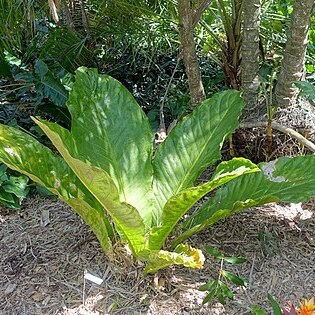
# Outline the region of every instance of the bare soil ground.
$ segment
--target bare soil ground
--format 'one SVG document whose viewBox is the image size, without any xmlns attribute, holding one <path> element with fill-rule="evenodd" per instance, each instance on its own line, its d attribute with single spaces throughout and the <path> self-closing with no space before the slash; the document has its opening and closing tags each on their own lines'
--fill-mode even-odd
<svg viewBox="0 0 315 315">
<path fill-rule="evenodd" d="M 267 293 L 271 294 L 283 305 L 287 299 L 297 304 L 300 299 L 314 297 L 315 269 L 314 263 L 315 255 L 315 202 L 282 205 L 272 204 L 263 207 L 251 209 L 235 215 L 189 240 L 192 245 L 200 248 L 208 244 L 229 255 L 248 258 L 248 263 L 236 266 L 225 264 L 223 268 L 249 280 L 248 288 L 232 287 L 236 298 L 224 305 L 214 301 L 203 306 L 201 301 L 206 294 L 198 290 L 199 286 L 218 274 L 220 262 L 208 256 L 203 270 L 197 270 L 175 267 L 168 268 L 154 276 L 143 276 L 143 265 L 134 262 L 121 248 L 116 248 L 117 254 L 109 260 L 105 255 L 91 232 L 74 212 L 61 202 L 36 198 L 25 201 L 21 213 L 9 212 L 5 209 L 0 209 L 0 315 L 18 315 L 57 314 L 61 315 L 80 314 L 92 315 L 97 314 L 242 314 L 250 310 L 252 303 L 268 308 Z M 85 270 L 105 280 L 101 285 L 94 284 L 84 278 Z M 49 224 L 43 222 L 49 217 Z"/>
</svg>

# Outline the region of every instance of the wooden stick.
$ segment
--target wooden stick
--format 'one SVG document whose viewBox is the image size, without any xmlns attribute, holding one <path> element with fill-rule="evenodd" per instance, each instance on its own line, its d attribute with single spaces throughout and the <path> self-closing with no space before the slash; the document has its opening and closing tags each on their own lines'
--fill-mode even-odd
<svg viewBox="0 0 315 315">
<path fill-rule="evenodd" d="M 299 133 L 291 128 L 274 122 L 271 123 L 272 128 L 291 136 L 293 138 L 313 152 L 315 153 L 315 144 L 307 139 Z M 256 122 L 249 122 L 241 123 L 239 127 L 244 129 L 246 128 L 263 127 L 267 127 L 268 122 L 266 121 L 260 121 Z"/>
</svg>

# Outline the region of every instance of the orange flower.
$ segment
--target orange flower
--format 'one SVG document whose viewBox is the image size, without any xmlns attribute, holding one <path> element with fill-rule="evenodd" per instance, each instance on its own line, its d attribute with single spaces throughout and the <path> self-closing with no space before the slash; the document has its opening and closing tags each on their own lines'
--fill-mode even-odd
<svg viewBox="0 0 315 315">
<path fill-rule="evenodd" d="M 300 309 L 298 313 L 300 315 L 315 315 L 315 305 L 314 298 L 307 300 L 305 299 L 300 305 Z"/>
</svg>

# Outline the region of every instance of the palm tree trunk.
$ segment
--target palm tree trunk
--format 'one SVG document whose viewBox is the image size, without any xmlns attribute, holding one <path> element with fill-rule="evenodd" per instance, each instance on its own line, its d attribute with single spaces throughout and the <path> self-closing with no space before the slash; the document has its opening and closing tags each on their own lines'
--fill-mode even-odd
<svg viewBox="0 0 315 315">
<path fill-rule="evenodd" d="M 310 20 L 314 3 L 314 0 L 295 0 L 294 2 L 290 28 L 289 28 L 287 41 L 278 81 L 275 91 L 276 104 L 284 107 L 290 105 L 294 100 L 297 94 L 297 90 L 293 85 L 293 81 L 298 81 L 302 79 L 304 71 L 304 66 L 307 43 L 308 36 L 308 32 L 310 25 Z"/>
<path fill-rule="evenodd" d="M 242 58 L 241 67 L 242 73 L 241 77 L 242 81 L 242 87 L 244 91 L 244 97 L 246 105 L 247 110 L 250 110 L 256 106 L 258 96 L 259 82 L 259 56 L 260 52 L 259 47 L 259 32 L 260 22 L 261 4 L 261 0 L 243 0 L 243 20 L 244 26 L 243 31 L 242 54 Z"/>
<path fill-rule="evenodd" d="M 194 29 L 194 11 L 191 5 L 191 0 L 178 0 L 179 24 L 180 41 L 181 45 L 181 50 L 184 61 L 185 66 L 185 70 L 187 75 L 190 93 L 192 106 L 195 106 L 201 102 L 205 99 L 205 94 L 200 72 L 193 33 Z"/>
</svg>

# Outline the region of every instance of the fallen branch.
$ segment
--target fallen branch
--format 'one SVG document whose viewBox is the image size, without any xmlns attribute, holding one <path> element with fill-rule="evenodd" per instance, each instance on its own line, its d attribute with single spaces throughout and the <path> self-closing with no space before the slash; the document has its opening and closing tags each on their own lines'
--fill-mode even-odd
<svg viewBox="0 0 315 315">
<path fill-rule="evenodd" d="M 299 133 L 291 128 L 274 122 L 271 123 L 272 128 L 288 135 L 295 139 L 301 144 L 308 148 L 310 150 L 315 153 L 315 144 L 307 139 Z M 240 128 L 248 128 L 263 127 L 267 127 L 268 122 L 266 121 L 260 121 L 256 122 L 250 122 L 242 123 L 240 124 Z"/>
</svg>

